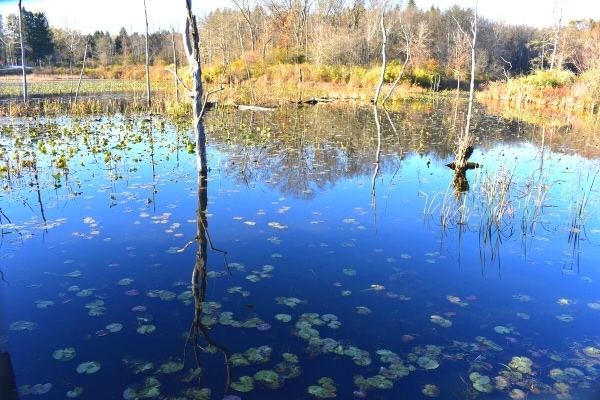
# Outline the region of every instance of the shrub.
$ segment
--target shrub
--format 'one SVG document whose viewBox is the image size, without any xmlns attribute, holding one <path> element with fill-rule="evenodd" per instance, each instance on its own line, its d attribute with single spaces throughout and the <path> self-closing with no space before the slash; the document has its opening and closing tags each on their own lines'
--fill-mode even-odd
<svg viewBox="0 0 600 400">
<path fill-rule="evenodd" d="M 523 84 L 530 85 L 540 88 L 553 87 L 560 87 L 568 85 L 575 79 L 575 74 L 570 71 L 553 69 L 555 70 L 537 70 L 526 76 L 518 78 L 518 82 Z"/>
</svg>

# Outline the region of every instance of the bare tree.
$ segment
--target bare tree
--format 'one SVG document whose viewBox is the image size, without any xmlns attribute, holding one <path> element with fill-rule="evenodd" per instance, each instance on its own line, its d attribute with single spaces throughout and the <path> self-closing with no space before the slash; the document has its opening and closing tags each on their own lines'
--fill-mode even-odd
<svg viewBox="0 0 600 400">
<path fill-rule="evenodd" d="M 171 34 L 172 44 L 173 59 L 174 65 L 174 88 L 175 100 L 178 101 L 179 99 L 179 87 L 177 78 L 178 76 L 178 62 L 176 49 L 175 42 L 175 32 L 173 27 L 172 30 Z"/>
<path fill-rule="evenodd" d="M 143 2 L 144 6 L 145 20 L 146 33 L 145 38 L 145 50 L 146 60 L 145 64 L 146 72 L 146 77 L 147 99 L 147 108 L 150 109 L 151 105 L 151 96 L 150 83 L 149 60 L 149 48 L 148 41 L 149 43 L 148 22 L 146 2 L 145 0 Z"/>
<path fill-rule="evenodd" d="M 26 103 L 28 102 L 28 91 L 26 74 L 25 59 L 25 52 L 23 36 L 22 21 L 23 17 L 22 16 L 22 11 L 21 0 L 19 0 L 18 4 L 19 8 L 19 33 L 20 37 L 21 55 L 22 76 L 23 98 L 23 102 Z"/>
<path fill-rule="evenodd" d="M 199 34 L 196 17 L 192 12 L 192 0 L 186 0 L 186 6 L 187 16 L 185 30 L 183 37 L 184 47 L 187 57 L 193 86 L 191 90 L 193 117 L 193 123 L 196 142 L 196 149 L 198 172 L 200 174 L 207 174 L 206 138 L 202 121 L 202 115 L 203 111 L 202 102 L 203 89 L 202 84 L 202 72 L 200 63 Z"/>
<path fill-rule="evenodd" d="M 376 107 L 384 80 L 387 63 L 386 47 L 387 45 L 387 33 L 385 25 L 385 18 L 386 0 L 381 0 L 380 7 L 380 25 L 382 37 L 382 49 L 381 53 L 382 59 L 380 78 L 378 85 L 377 85 L 373 101 Z"/>
<path fill-rule="evenodd" d="M 247 24 L 249 29 L 251 46 L 251 50 L 254 54 L 257 38 L 258 32 L 258 26 L 253 14 L 251 7 L 252 5 L 250 0 L 232 0 L 234 4 L 239 10 Z"/>
<path fill-rule="evenodd" d="M 453 181 L 457 197 L 460 197 L 460 193 L 464 192 L 468 190 L 468 182 L 466 178 L 466 170 L 476 168 L 480 165 L 467 161 L 473 151 L 474 136 L 470 131 L 470 124 L 471 120 L 474 95 L 475 69 L 476 60 L 475 56 L 477 33 L 477 1 L 476 1 L 473 18 L 471 22 L 471 36 L 465 32 L 458 21 L 456 21 L 457 25 L 468 41 L 471 51 L 471 66 L 470 87 L 467 116 L 464 130 L 457 140 L 455 155 L 455 162 L 446 165 L 454 170 L 454 177 Z"/>
<path fill-rule="evenodd" d="M 85 69 L 85 63 L 87 55 L 87 52 L 89 40 L 86 40 L 86 43 L 83 57 L 82 66 L 80 73 L 77 87 L 75 95 L 74 103 L 76 103 L 78 98 L 80 88 L 83 74 Z"/>
<path fill-rule="evenodd" d="M 554 69 L 556 62 L 557 50 L 561 32 L 561 25 L 563 13 L 563 7 L 566 0 L 562 0 L 558 14 L 556 28 L 554 33 L 553 42 L 553 47 L 551 59 L 550 70 Z M 555 7 L 554 12 L 556 12 L 556 8 L 559 7 L 558 0 L 555 3 Z M 560 68 L 560 64 L 558 67 Z"/>
</svg>

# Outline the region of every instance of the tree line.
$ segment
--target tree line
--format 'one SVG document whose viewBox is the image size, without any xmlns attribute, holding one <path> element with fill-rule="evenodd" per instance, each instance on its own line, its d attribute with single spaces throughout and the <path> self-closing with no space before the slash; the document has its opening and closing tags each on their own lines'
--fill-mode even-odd
<svg viewBox="0 0 600 400">
<path fill-rule="evenodd" d="M 410 0 L 405 4 L 392 0 L 233 0 L 233 6 L 212 11 L 199 19 L 201 38 L 201 61 L 208 66 L 220 66 L 224 72 L 233 65 L 243 63 L 255 72 L 267 65 L 308 63 L 318 66 L 356 66 L 369 68 L 381 63 L 382 28 L 386 30 L 388 59 L 401 64 L 409 52 L 411 62 L 407 76 L 417 84 L 433 86 L 441 79 L 467 79 L 471 63 L 468 38 L 464 33 L 473 19 L 474 10 L 455 5 L 445 10 L 435 7 L 420 9 Z M 577 73 L 600 68 L 600 23 L 592 20 L 571 21 L 565 26 L 561 26 L 561 15 L 556 15 L 556 23 L 546 28 L 537 28 L 478 17 L 478 38 L 475 68 L 478 80 L 497 80 L 542 69 L 569 69 Z M 23 9 L 23 32 L 27 65 L 71 69 L 81 64 L 86 43 L 88 47 L 86 65 L 93 68 L 121 65 L 143 65 L 145 61 L 145 34 L 128 33 L 124 27 L 116 34 L 99 31 L 90 36 L 66 27 L 52 27 L 43 12 L 32 13 Z M 174 52 L 182 59 L 184 53 L 180 34 L 171 30 L 162 30 L 149 34 L 150 63 L 154 65 L 173 64 Z M 0 65 L 20 65 L 18 16 L 11 14 L 0 18 Z M 385 26 L 380 25 L 381 12 L 385 12 Z"/>
</svg>

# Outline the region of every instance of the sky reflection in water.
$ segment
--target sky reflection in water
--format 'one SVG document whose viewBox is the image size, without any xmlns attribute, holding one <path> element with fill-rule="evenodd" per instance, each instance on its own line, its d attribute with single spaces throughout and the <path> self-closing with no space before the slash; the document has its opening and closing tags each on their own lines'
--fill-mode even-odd
<svg viewBox="0 0 600 400">
<path fill-rule="evenodd" d="M 339 176 L 318 187 L 319 167 L 300 169 L 298 176 L 312 175 L 310 191 L 300 184 L 292 194 L 279 187 L 280 175 L 260 170 L 260 163 L 249 163 L 240 171 L 238 154 L 222 142 L 212 142 L 208 190 L 208 229 L 214 246 L 227 251 L 231 277 L 220 253 L 209 250 L 206 301 L 217 302 L 221 307 L 205 316 L 211 338 L 229 350 L 249 358 L 248 349 L 270 346 L 267 362 L 233 367 L 233 382 L 275 367 L 288 352 L 297 356 L 301 374 L 276 383 L 255 381 L 252 392 L 228 391 L 245 399 L 298 398 L 333 389 L 319 379 L 332 378 L 339 398 L 351 398 L 358 389 L 380 398 L 424 398 L 425 384 L 437 385 L 441 398 L 479 393 L 481 397 L 508 398 L 510 390 L 539 391 L 557 398 L 588 398 L 598 389 L 598 358 L 584 355 L 584 349 L 600 347 L 597 327 L 600 320 L 597 260 L 599 236 L 596 189 L 591 191 L 584 228 L 576 255 L 568 239 L 573 210 L 593 181 L 596 163 L 559 153 L 539 154 L 539 144 L 495 145 L 476 151 L 473 159 L 485 168 L 467 172 L 472 188 L 505 165 L 523 189 L 543 158 L 549 191 L 534 234 L 522 239 L 519 212 L 528 202 L 517 193 L 513 199 L 517 217 L 509 222 L 514 230 L 503 229 L 499 248 L 484 243 L 477 229 L 486 212 L 477 198 L 467 197 L 469 220 L 467 225 L 441 224 L 440 211 L 455 200 L 435 194 L 451 190 L 452 171 L 443 166 L 448 158 L 410 153 L 401 160 L 389 156 L 386 169 L 376 179 L 374 203 L 371 194 L 372 171 L 366 162 L 354 176 Z M 73 161 L 68 183 L 63 175 L 60 188 L 41 190 L 46 226 L 33 188 L 25 184 L 4 195 L 2 209 L 20 232 L 4 235 L 1 266 L 8 284 L 2 285 L 2 348 L 11 352 L 19 386 L 52 383 L 46 398 L 62 398 L 77 387 L 83 388 L 85 398 L 122 398 L 127 387 L 139 391 L 154 377 L 163 396 L 190 396 L 198 381 L 181 382 L 195 365 L 190 349 L 183 353 L 194 310 L 189 303 L 189 283 L 195 259 L 195 245 L 176 253 L 196 235 L 197 183 L 193 156 L 172 148 L 173 134 L 156 132 L 154 176 L 149 166 L 147 142 L 132 146 L 112 172 L 87 158 L 84 167 Z M 203 382 L 215 399 L 223 398 L 225 371 L 221 354 L 202 353 Z M 77 366 L 87 361 L 98 361 L 102 366 L 95 374 L 77 373 Z M 77 355 L 69 361 L 54 360 L 53 351 L 73 347 Z M 532 359 L 531 370 L 522 371 L 513 357 Z M 181 363 L 185 354 L 184 370 L 167 374 L 165 365 Z M 19 321 L 35 322 L 35 330 L 19 330 Z M 120 331 L 103 333 L 112 322 L 124 325 Z M 256 321 L 248 327 L 232 327 L 231 321 Z M 327 314 L 333 314 L 341 324 L 328 326 Z M 152 333 L 137 333 L 140 326 L 156 326 Z M 91 302 L 104 301 L 93 317 Z M 255 327 L 260 321 L 272 326 L 263 332 Z M 277 314 L 289 314 L 290 322 L 278 321 Z M 286 150 L 277 149 L 271 157 L 282 157 Z M 318 335 L 301 331 L 308 324 Z M 268 159 L 254 148 L 249 154 Z M 133 153 L 143 161 L 132 162 Z"/>
</svg>

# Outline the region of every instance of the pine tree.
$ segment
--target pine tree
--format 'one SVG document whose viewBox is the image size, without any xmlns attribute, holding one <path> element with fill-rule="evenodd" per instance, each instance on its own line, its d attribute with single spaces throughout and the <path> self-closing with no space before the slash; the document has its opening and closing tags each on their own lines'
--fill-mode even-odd
<svg viewBox="0 0 600 400">
<path fill-rule="evenodd" d="M 27 11 L 23 7 L 24 31 L 24 38 L 26 43 L 27 57 L 32 61 L 39 65 L 44 57 L 52 55 L 54 51 L 54 44 L 49 24 L 47 19 L 45 13 L 41 12 L 34 13 Z"/>
</svg>

